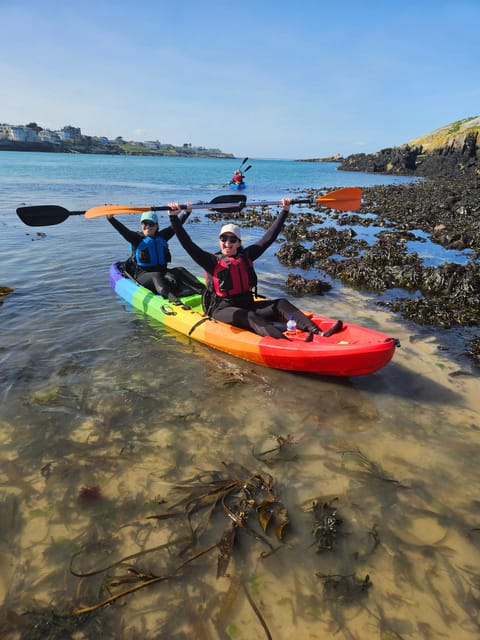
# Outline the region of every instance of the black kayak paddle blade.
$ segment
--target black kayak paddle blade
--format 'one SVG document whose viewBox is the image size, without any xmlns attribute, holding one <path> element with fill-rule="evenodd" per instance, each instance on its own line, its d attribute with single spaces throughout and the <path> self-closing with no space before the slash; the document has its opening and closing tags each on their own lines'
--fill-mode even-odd
<svg viewBox="0 0 480 640">
<path fill-rule="evenodd" d="M 46 226 L 59 224 L 66 220 L 74 212 L 70 212 L 62 207 L 54 205 L 40 205 L 36 206 L 32 206 L 20 207 L 16 209 L 17 214 L 23 223 L 29 226 Z"/>
<path fill-rule="evenodd" d="M 209 207 L 212 211 L 215 211 L 221 213 L 236 213 L 242 210 L 246 204 L 247 198 L 245 195 L 239 194 L 233 195 L 223 195 L 216 197 L 209 203 L 210 205 L 219 204 L 232 203 L 233 207 L 228 207 L 222 206 L 221 208 Z"/>
</svg>

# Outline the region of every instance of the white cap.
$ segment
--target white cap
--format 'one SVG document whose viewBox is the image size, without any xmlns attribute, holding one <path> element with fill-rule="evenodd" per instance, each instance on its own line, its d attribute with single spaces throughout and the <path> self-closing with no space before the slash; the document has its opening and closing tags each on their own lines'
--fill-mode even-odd
<svg viewBox="0 0 480 640">
<path fill-rule="evenodd" d="M 236 225 L 232 223 L 228 223 L 223 226 L 220 231 L 219 236 L 219 238 L 222 234 L 227 233 L 229 233 L 234 234 L 240 241 L 241 239 L 241 228 Z"/>
</svg>

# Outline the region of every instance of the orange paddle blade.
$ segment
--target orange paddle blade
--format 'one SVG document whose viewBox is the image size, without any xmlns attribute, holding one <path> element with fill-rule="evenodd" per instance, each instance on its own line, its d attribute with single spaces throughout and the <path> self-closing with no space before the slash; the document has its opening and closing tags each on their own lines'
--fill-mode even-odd
<svg viewBox="0 0 480 640">
<path fill-rule="evenodd" d="M 99 206 L 88 209 L 85 213 L 85 217 L 89 219 L 99 217 L 110 215 L 124 214 L 137 213 L 141 213 L 150 211 L 153 209 L 150 207 L 131 207 L 119 205 L 102 205 L 104 206 Z"/>
<path fill-rule="evenodd" d="M 326 203 L 324 206 L 333 209 L 337 211 L 346 212 L 348 211 L 353 212 L 358 210 L 361 206 L 361 198 L 356 200 L 348 201 L 349 200 L 343 201 Z"/>
<path fill-rule="evenodd" d="M 353 201 L 361 199 L 362 194 L 362 190 L 357 187 L 348 187 L 333 191 L 315 199 L 319 203 L 325 203 L 345 201 Z"/>
<path fill-rule="evenodd" d="M 317 203 L 340 211 L 354 211 L 360 208 L 361 204 L 362 190 L 357 187 L 348 187 L 336 190 L 315 199 Z"/>
</svg>

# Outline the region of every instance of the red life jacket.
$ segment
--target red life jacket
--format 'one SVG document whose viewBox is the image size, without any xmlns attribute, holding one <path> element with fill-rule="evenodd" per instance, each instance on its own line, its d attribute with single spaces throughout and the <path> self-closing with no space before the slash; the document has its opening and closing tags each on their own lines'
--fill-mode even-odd
<svg viewBox="0 0 480 640">
<path fill-rule="evenodd" d="M 222 254 L 217 254 L 218 260 L 212 275 L 208 274 L 206 276 L 207 281 L 211 286 L 216 295 L 222 297 L 229 297 L 247 293 L 254 290 L 257 284 L 257 277 L 253 267 L 253 263 L 244 253 L 241 248 L 235 257 L 227 257 Z"/>
<path fill-rule="evenodd" d="M 234 176 L 233 174 L 233 179 L 232 179 L 234 184 L 239 184 L 243 182 L 243 174 L 240 172 L 235 172 Z"/>
</svg>

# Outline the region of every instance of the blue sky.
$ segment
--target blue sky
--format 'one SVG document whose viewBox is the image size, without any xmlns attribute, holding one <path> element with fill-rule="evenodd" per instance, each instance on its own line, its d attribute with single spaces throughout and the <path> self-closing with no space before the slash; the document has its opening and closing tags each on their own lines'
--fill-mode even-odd
<svg viewBox="0 0 480 640">
<path fill-rule="evenodd" d="M 58 129 L 65 125 L 79 126 L 86 135 L 121 136 L 128 140 L 158 140 L 178 145 L 185 143 L 218 148 L 240 157 L 275 158 L 304 158 L 374 151 L 401 144 L 459 119 L 480 114 L 480 0 L 377 0 L 243 0 L 239 2 L 216 0 L 142 0 L 130 1 L 0 0 L 1 33 L 0 44 L 0 123 L 23 124 L 33 121 L 46 128 Z"/>
</svg>

